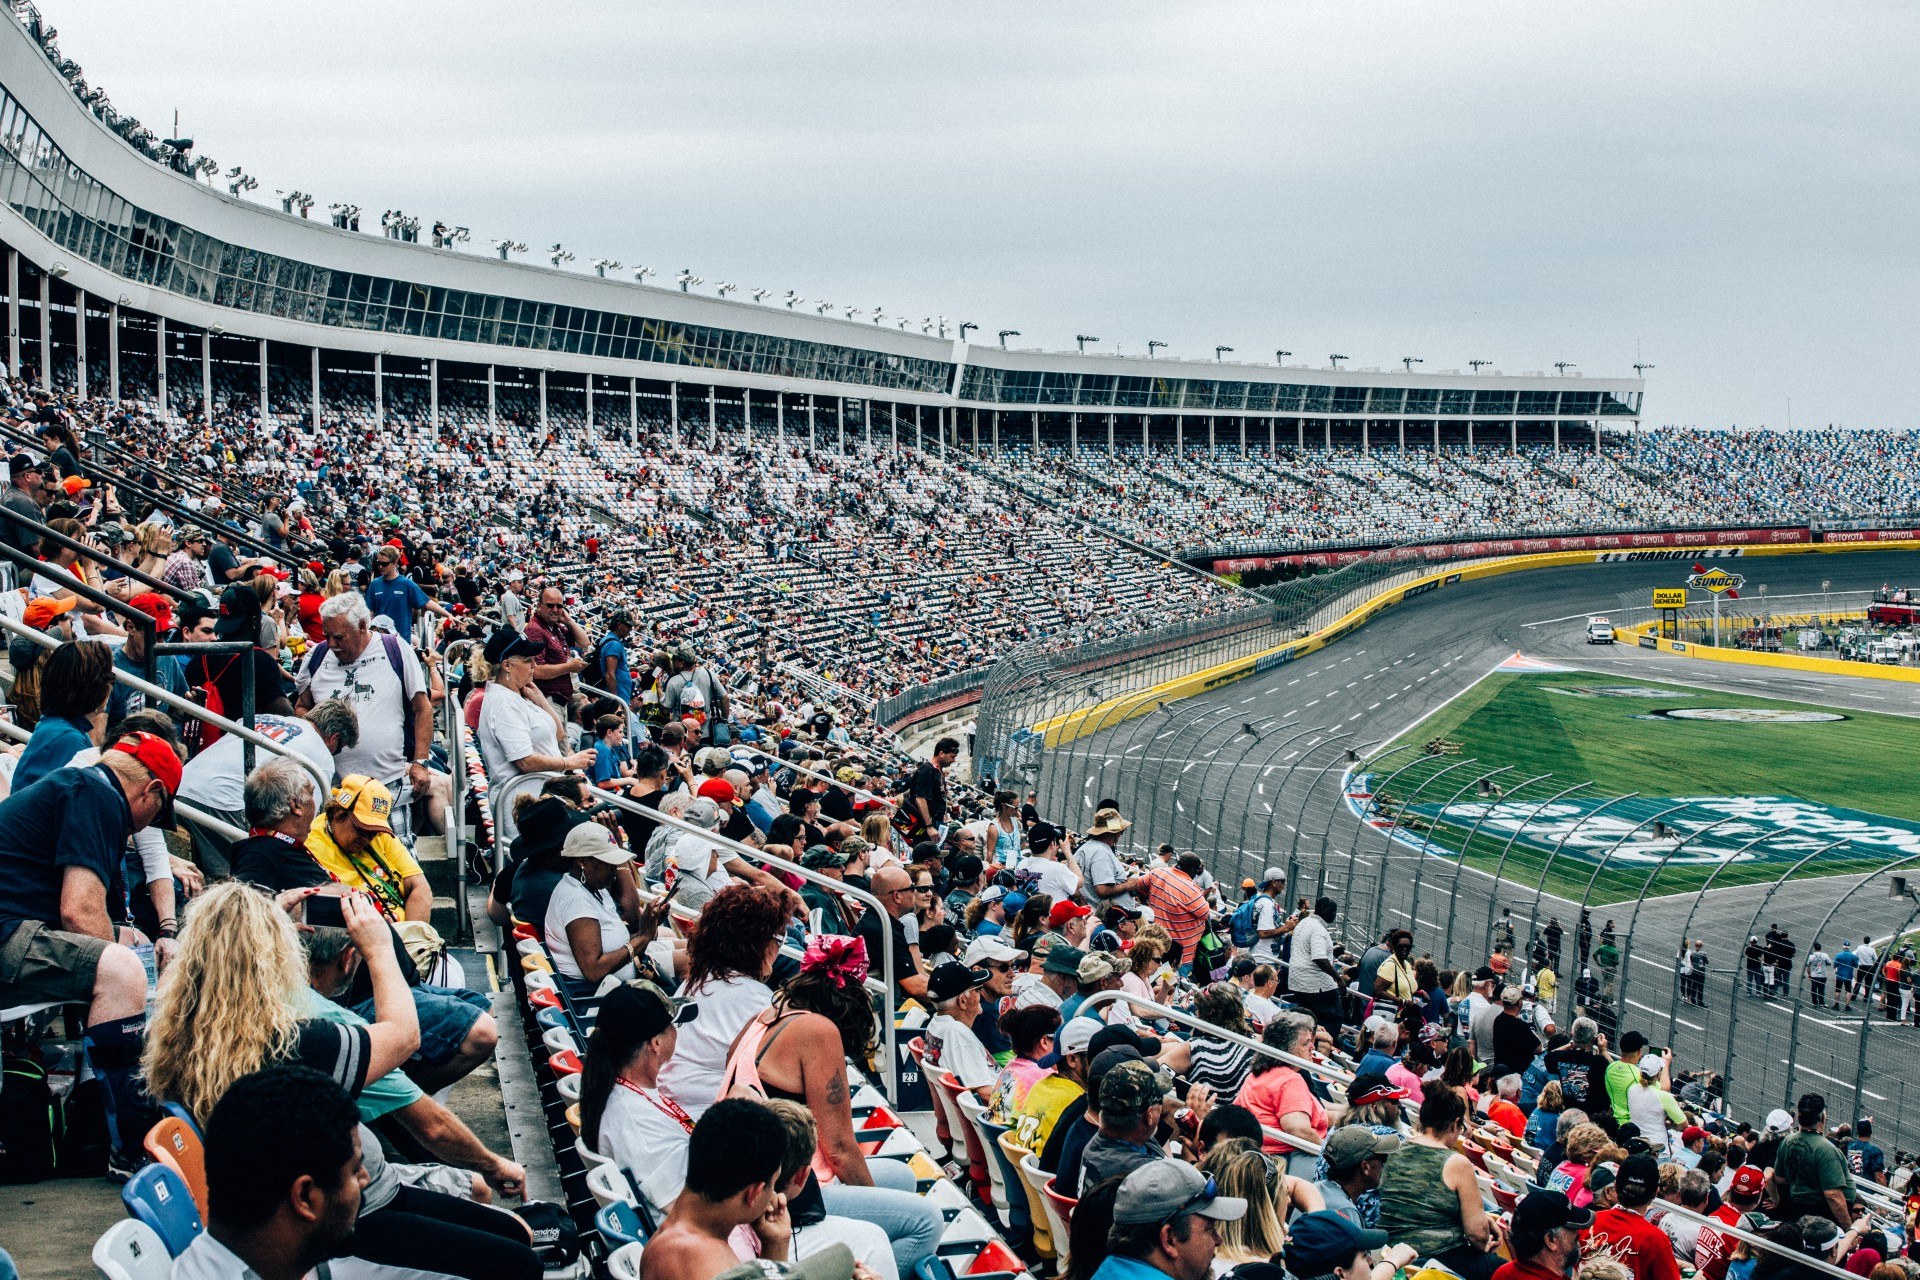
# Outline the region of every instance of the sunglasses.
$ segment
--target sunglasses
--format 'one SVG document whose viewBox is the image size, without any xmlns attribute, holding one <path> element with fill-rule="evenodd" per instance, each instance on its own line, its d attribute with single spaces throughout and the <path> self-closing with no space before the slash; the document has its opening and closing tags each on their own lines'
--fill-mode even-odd
<svg viewBox="0 0 1920 1280">
<path fill-rule="evenodd" d="M 1202 1204 L 1217 1197 L 1219 1188 L 1215 1176 L 1209 1173 L 1205 1177 L 1205 1182 L 1202 1188 L 1180 1205 L 1171 1213 L 1161 1220 L 1162 1224 L 1171 1222 Z"/>
</svg>

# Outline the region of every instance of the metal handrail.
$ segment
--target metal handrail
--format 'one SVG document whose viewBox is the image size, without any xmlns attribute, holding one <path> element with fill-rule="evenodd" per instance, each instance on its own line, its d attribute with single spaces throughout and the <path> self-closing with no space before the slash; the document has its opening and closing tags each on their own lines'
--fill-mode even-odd
<svg viewBox="0 0 1920 1280">
<path fill-rule="evenodd" d="M 858 796 L 862 789 L 841 781 L 827 774 L 793 762 L 784 760 L 776 754 L 747 743 L 735 744 L 743 749 L 773 761 L 782 767 L 827 783 L 835 788 Z M 888 800 L 873 792 L 867 792 L 872 799 L 884 805 L 890 810 L 898 810 L 899 802 Z"/>
<path fill-rule="evenodd" d="M 192 824 L 209 830 L 225 839 L 238 842 L 247 838 L 247 833 L 224 821 L 200 810 L 192 804 L 175 797 L 173 803 L 176 816 Z M 12 741 L 24 744 L 31 739 L 32 732 L 11 721 L 0 720 L 0 735 Z"/>
<path fill-rule="evenodd" d="M 1858 1280 L 1857 1276 L 1820 1258 L 1787 1248 L 1766 1238 L 1687 1208 L 1672 1201 L 1656 1198 L 1655 1203 L 1661 1206 L 1664 1212 L 1675 1214 L 1756 1248 L 1793 1260 L 1796 1264 L 1842 1280 Z"/>
<path fill-rule="evenodd" d="M 178 599 L 185 599 L 188 593 L 162 579 L 148 574 L 100 549 L 91 547 L 55 530 L 47 523 L 8 509 L 4 514 L 5 521 L 31 529 L 38 537 L 105 566 L 111 566 L 129 578 Z M 49 563 L 45 567 L 59 571 L 59 567 Z"/>
<path fill-rule="evenodd" d="M 317 766 L 299 754 L 246 726 L 211 712 L 192 701 L 114 667 L 114 680 L 144 694 L 148 698 L 176 708 L 189 716 L 241 738 L 257 747 L 297 762 L 316 782 L 323 796 L 332 792 L 332 779 L 321 774 Z M 61 642 L 0 614 L 0 628 L 47 649 L 57 649 Z"/>
<path fill-rule="evenodd" d="M 888 1063 L 882 1082 L 890 1101 L 897 1103 L 897 1035 L 896 1020 L 898 999 L 893 978 L 895 958 L 891 919 L 877 896 L 815 871 L 690 823 L 681 817 L 645 807 L 615 792 L 598 791 L 595 800 L 641 816 L 661 825 L 700 837 L 749 860 L 774 866 L 833 892 L 859 902 L 884 922 L 880 932 L 885 986 L 883 1030 Z M 552 771 L 516 774 L 495 788 L 494 803 L 511 794 L 519 779 L 545 780 L 566 775 Z M 496 816 L 496 866 L 498 861 L 500 825 Z"/>
</svg>

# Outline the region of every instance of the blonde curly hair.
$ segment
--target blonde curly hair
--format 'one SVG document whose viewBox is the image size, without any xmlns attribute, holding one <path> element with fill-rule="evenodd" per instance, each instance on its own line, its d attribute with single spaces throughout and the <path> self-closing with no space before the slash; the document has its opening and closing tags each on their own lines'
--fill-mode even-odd
<svg viewBox="0 0 1920 1280">
<path fill-rule="evenodd" d="M 308 980 L 306 959 L 292 920 L 275 902 L 250 886 L 229 881 L 209 888 L 189 907 L 179 938 L 179 950 L 164 975 L 147 1033 L 143 1065 L 150 1096 L 181 1105 L 202 1125 L 228 1088 L 240 1078 L 289 1055 L 294 1050 L 300 1019 L 298 999 Z"/>
</svg>

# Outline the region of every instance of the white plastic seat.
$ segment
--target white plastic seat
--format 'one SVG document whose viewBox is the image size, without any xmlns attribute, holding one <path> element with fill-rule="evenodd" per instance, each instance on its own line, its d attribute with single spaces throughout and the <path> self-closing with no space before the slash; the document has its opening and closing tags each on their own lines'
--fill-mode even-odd
<svg viewBox="0 0 1920 1280">
<path fill-rule="evenodd" d="M 576 1103 L 580 1100 L 581 1090 L 581 1075 L 577 1073 L 568 1073 L 556 1077 L 556 1088 L 561 1097 L 568 1103 Z"/>
<path fill-rule="evenodd" d="M 991 1204 L 1003 1223 L 1008 1221 L 1010 1203 L 1009 1190 L 1006 1186 L 1001 1162 L 995 1155 L 998 1149 L 996 1139 L 986 1128 L 984 1123 L 986 1108 L 969 1089 L 953 1098 L 966 1122 L 973 1129 L 987 1155 L 986 1164 L 989 1175 Z"/>
<path fill-rule="evenodd" d="M 633 1192 L 624 1174 L 618 1166 L 610 1161 L 590 1168 L 587 1173 L 587 1185 L 599 1208 L 604 1208 L 610 1204 L 633 1202 Z"/>
<path fill-rule="evenodd" d="M 135 1219 L 128 1218 L 117 1222 L 98 1238 L 91 1252 L 91 1261 L 106 1280 L 168 1280 L 173 1263 L 162 1240 L 152 1228 Z"/>
<path fill-rule="evenodd" d="M 630 1242 L 613 1251 L 607 1259 L 607 1269 L 613 1280 L 639 1280 L 641 1273 L 640 1269 L 644 1246 L 636 1242 Z"/>
<path fill-rule="evenodd" d="M 546 1030 L 542 1037 L 542 1041 L 550 1054 L 565 1051 L 579 1052 L 578 1045 L 571 1033 L 563 1027 L 553 1027 Z"/>
</svg>

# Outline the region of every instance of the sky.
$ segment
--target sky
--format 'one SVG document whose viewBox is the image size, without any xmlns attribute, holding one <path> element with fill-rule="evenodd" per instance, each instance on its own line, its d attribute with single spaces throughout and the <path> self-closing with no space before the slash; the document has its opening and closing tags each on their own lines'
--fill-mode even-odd
<svg viewBox="0 0 1920 1280">
<path fill-rule="evenodd" d="M 706 278 L 903 315 L 1021 331 L 1012 344 L 1069 350 L 1083 333 L 1100 349 L 1206 358 L 1222 343 L 1241 361 L 1392 366 L 1413 355 L 1429 373 L 1484 359 L 1510 374 L 1571 362 L 1586 376 L 1625 376 L 1647 363 L 1649 424 L 1918 427 L 1920 136 L 1920 7 L 1909 0 L 1628 0 L 1548 4 L 1538 0 L 1263 0 L 1253 3 L 869 3 L 676 0 L 335 4 L 43 0 L 61 47 L 117 105 L 166 135 L 174 110 L 202 153 L 257 176 L 256 200 L 288 188 L 363 207 L 363 228 L 387 208 L 470 227 L 476 252 L 494 237 L 568 248 L 582 271 L 598 256 Z"/>
</svg>

